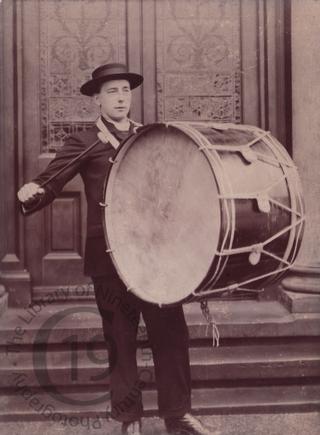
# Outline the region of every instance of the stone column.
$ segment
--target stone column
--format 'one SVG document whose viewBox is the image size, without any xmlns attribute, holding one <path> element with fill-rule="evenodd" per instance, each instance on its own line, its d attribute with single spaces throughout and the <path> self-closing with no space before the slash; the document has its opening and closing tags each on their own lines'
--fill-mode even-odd
<svg viewBox="0 0 320 435">
<path fill-rule="evenodd" d="M 285 294 L 290 301 L 292 311 L 315 311 L 320 312 L 320 59 L 319 40 L 320 0 L 292 0 L 292 84 L 293 132 L 293 159 L 298 168 L 302 182 L 304 198 L 307 216 L 306 226 L 301 248 L 294 268 L 291 274 L 283 280 L 282 285 L 286 290 Z"/>
</svg>

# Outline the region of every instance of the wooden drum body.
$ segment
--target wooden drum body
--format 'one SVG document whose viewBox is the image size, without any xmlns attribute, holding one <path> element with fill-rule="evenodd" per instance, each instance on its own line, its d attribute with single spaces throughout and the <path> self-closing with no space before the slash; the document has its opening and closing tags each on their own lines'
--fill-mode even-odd
<svg viewBox="0 0 320 435">
<path fill-rule="evenodd" d="M 267 132 L 255 127 L 231 124 L 177 122 L 173 123 L 148 125 L 124 142 L 117 154 L 105 183 L 103 217 L 108 251 L 120 277 L 129 289 L 141 299 L 161 305 L 167 305 L 238 292 L 242 289 L 260 289 L 279 279 L 291 266 L 299 250 L 304 224 L 304 210 L 298 173 L 290 157 L 280 143 Z"/>
</svg>

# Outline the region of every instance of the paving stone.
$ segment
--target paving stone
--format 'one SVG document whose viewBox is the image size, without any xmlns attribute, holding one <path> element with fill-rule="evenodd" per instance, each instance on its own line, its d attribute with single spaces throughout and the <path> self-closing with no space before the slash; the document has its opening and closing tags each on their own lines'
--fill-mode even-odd
<svg viewBox="0 0 320 435">
<path fill-rule="evenodd" d="M 209 427 L 213 428 L 212 435 L 315 435 L 319 435 L 320 419 L 320 413 L 313 412 L 313 413 L 271 414 L 255 414 L 200 416 L 199 418 Z M 28 422 L 16 422 L 0 423 L 0 435 L 23 435 L 33 433 L 37 433 L 45 435 L 120 435 L 122 426 L 118 423 L 110 420 L 100 419 L 98 425 L 96 420 L 89 421 L 84 420 L 76 426 L 69 424 L 65 426 L 55 422 L 46 421 Z M 164 428 L 163 419 L 155 418 L 143 418 L 143 435 L 163 435 L 167 434 Z M 96 421 L 95 427 L 91 426 Z"/>
</svg>

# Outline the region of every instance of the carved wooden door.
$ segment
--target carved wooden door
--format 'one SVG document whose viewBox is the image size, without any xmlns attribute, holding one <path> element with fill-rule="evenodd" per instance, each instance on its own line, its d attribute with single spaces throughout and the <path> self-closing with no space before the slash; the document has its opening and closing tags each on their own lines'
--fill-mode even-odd
<svg viewBox="0 0 320 435">
<path fill-rule="evenodd" d="M 282 0 L 161 0 L 150 1 L 146 0 L 141 3 L 143 20 L 141 25 L 142 43 L 136 54 L 138 59 L 142 58 L 142 71 L 145 77 L 143 106 L 145 123 L 155 120 L 214 121 L 254 124 L 269 130 L 290 148 L 291 109 L 290 104 L 290 1 Z"/>
<path fill-rule="evenodd" d="M 15 80 L 13 91 L 5 89 L 3 95 L 9 91 L 13 102 L 17 100 L 17 110 L 11 112 L 16 117 L 19 133 L 10 133 L 16 145 L 10 156 L 19 162 L 18 178 L 21 183 L 31 179 L 44 168 L 61 145 L 66 134 L 87 128 L 95 119 L 97 114 L 89 98 L 80 95 L 79 87 L 90 75 L 93 68 L 105 62 L 127 62 L 131 70 L 141 73 L 145 76 L 143 87 L 134 91 L 134 104 L 131 114 L 132 118 L 145 123 L 173 120 L 239 122 L 258 125 L 269 130 L 290 148 L 290 89 L 289 48 L 288 43 L 290 2 L 275 0 L 27 0 L 8 2 L 4 15 L 6 38 L 12 37 L 12 60 L 5 66 L 9 78 L 11 69 Z M 68 184 L 60 196 L 46 209 L 23 221 L 12 206 L 9 212 L 20 222 L 20 243 L 10 239 L 6 246 L 21 249 L 16 255 L 6 254 L 4 258 L 17 258 L 17 267 L 29 272 L 34 295 L 40 297 L 49 289 L 88 281 L 82 274 L 85 231 L 86 205 L 81 180 L 77 177 Z"/>
<path fill-rule="evenodd" d="M 62 146 L 64 137 L 69 133 L 81 131 L 91 126 L 98 115 L 95 107 L 90 98 L 84 96 L 79 93 L 80 86 L 89 78 L 94 67 L 106 62 L 126 62 L 126 2 L 122 0 L 96 0 L 84 1 L 65 0 L 61 1 L 49 0 L 31 0 L 17 5 L 21 12 L 23 38 L 23 81 L 25 89 L 24 116 L 26 128 L 24 140 L 24 151 L 27 162 L 26 180 L 30 180 L 40 171 L 45 168 L 54 155 L 55 151 Z M 50 290 L 55 290 L 65 286 L 73 289 L 72 284 L 79 286 L 90 280 L 83 275 L 83 261 L 86 226 L 86 202 L 81 179 L 77 176 L 67 184 L 57 199 L 42 211 L 26 219 L 27 234 L 28 266 L 32 279 L 34 297 L 40 297 Z"/>
</svg>

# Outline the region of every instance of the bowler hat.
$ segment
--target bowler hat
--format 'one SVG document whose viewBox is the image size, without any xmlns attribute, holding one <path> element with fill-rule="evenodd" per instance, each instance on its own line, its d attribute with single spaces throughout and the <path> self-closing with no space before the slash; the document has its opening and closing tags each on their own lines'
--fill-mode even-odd
<svg viewBox="0 0 320 435">
<path fill-rule="evenodd" d="M 94 93 L 99 92 L 100 85 L 105 82 L 111 80 L 117 80 L 122 79 L 127 80 L 130 84 L 131 89 L 138 87 L 143 81 L 143 77 L 138 74 L 129 72 L 126 66 L 122 64 L 118 63 L 111 63 L 97 67 L 92 73 L 92 79 L 83 84 L 80 89 L 81 93 L 88 96 L 92 96 Z"/>
</svg>

